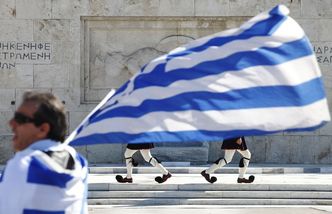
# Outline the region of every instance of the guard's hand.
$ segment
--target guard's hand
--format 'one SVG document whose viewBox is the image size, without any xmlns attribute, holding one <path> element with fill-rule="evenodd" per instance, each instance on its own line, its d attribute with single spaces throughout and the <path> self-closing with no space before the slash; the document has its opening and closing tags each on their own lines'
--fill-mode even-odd
<svg viewBox="0 0 332 214">
<path fill-rule="evenodd" d="M 236 141 L 237 144 L 240 145 L 242 144 L 242 139 L 240 138 L 239 137 Z"/>
</svg>

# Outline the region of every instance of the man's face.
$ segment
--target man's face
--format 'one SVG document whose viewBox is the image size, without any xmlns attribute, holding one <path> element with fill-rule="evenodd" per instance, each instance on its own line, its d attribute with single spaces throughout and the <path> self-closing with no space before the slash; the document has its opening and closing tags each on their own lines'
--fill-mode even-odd
<svg viewBox="0 0 332 214">
<path fill-rule="evenodd" d="M 36 141 L 42 139 L 46 137 L 43 130 L 42 130 L 41 126 L 37 126 L 32 122 L 34 118 L 33 116 L 37 109 L 36 105 L 35 104 L 30 102 L 31 103 L 24 103 L 17 109 L 16 114 L 9 122 L 9 124 L 11 128 L 14 135 L 12 141 L 14 150 L 17 151 L 21 151 L 23 150 Z"/>
</svg>

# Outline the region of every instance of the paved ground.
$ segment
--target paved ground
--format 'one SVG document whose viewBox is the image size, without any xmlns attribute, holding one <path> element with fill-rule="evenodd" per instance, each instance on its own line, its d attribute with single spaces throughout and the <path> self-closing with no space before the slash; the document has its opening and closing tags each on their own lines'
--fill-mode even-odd
<svg viewBox="0 0 332 214">
<path fill-rule="evenodd" d="M 306 173 L 302 174 L 255 174 L 255 179 L 254 184 L 304 184 L 319 185 L 323 184 L 332 185 L 332 174 L 328 173 L 325 174 L 321 173 Z M 175 174 L 164 184 L 203 184 L 207 183 L 204 179 L 200 174 Z M 90 174 L 89 179 L 90 184 L 102 183 L 117 184 L 115 177 L 116 174 Z M 162 184 L 157 184 L 153 179 L 160 174 L 133 174 L 133 179 L 135 184 L 149 184 L 164 185 Z M 236 184 L 238 174 L 216 174 L 218 181 L 214 184 Z M 125 176 L 124 174 L 121 175 Z"/>
<path fill-rule="evenodd" d="M 332 206 L 199 206 L 195 205 L 189 206 L 185 205 L 159 206 L 89 206 L 89 214 L 147 214 L 237 214 L 241 213 L 250 214 L 289 214 L 321 214 L 332 213 Z M 332 189 L 332 175 L 330 166 L 318 166 L 310 167 L 306 166 L 302 167 L 300 165 L 300 169 L 290 168 L 280 174 L 280 170 L 272 170 L 271 173 L 255 173 L 256 171 L 252 169 L 250 174 L 254 174 L 256 178 L 254 184 L 258 185 L 275 184 L 282 184 L 291 187 L 295 185 L 301 185 L 319 186 L 318 190 L 325 187 L 327 192 Z M 194 169 L 194 173 L 173 173 L 173 177 L 165 184 L 208 184 L 199 173 L 201 169 Z M 89 183 L 93 185 L 98 184 L 106 183 L 111 187 L 116 184 L 115 175 L 118 174 L 124 175 L 125 170 L 120 170 L 119 173 L 114 171 L 110 173 L 100 174 L 90 174 Z M 151 185 L 165 185 L 163 184 L 158 184 L 154 181 L 154 177 L 160 175 L 155 172 L 144 172 L 148 169 L 144 169 L 133 174 L 134 184 L 140 185 L 148 187 Z M 243 185 L 236 183 L 237 173 L 215 174 L 219 180 L 214 184 L 210 184 L 211 186 L 221 184 Z M 314 171 L 319 173 L 302 173 Z"/>
<path fill-rule="evenodd" d="M 332 206 L 278 206 L 280 207 L 272 206 L 248 206 L 244 207 L 224 206 L 173 206 L 145 207 L 132 207 L 98 206 L 89 206 L 89 214 L 238 214 L 242 213 L 249 214 L 323 214 L 332 213 Z"/>
</svg>

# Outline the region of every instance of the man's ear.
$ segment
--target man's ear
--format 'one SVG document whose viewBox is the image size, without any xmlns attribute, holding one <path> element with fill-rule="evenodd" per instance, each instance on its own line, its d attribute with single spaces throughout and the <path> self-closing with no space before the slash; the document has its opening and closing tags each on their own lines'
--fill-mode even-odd
<svg viewBox="0 0 332 214">
<path fill-rule="evenodd" d="M 40 125 L 39 128 L 40 132 L 39 133 L 39 137 L 42 139 L 47 138 L 48 135 L 50 131 L 50 124 L 48 123 L 44 123 Z"/>
</svg>

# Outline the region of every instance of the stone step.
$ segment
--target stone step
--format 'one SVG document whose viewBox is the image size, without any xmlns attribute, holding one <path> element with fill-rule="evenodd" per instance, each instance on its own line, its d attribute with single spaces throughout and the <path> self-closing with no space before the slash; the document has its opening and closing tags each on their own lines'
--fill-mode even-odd
<svg viewBox="0 0 332 214">
<path fill-rule="evenodd" d="M 193 190 L 198 191 L 286 191 L 319 192 L 332 192 L 332 184 L 126 184 L 104 183 L 93 183 L 89 185 L 89 192 L 92 191 L 142 191 L 189 191 Z"/>
<path fill-rule="evenodd" d="M 256 167 L 256 172 L 260 169 L 259 173 L 254 174 L 256 178 L 253 184 L 240 184 L 236 183 L 238 175 L 237 171 L 230 174 L 214 174 L 218 178 L 217 182 L 213 184 L 207 183 L 203 177 L 199 174 L 206 166 L 200 167 L 179 167 L 172 171 L 173 175 L 168 181 L 160 185 L 154 181 L 155 177 L 160 175 L 160 173 L 147 173 L 154 167 L 142 167 L 137 169 L 144 171 L 133 175 L 134 183 L 124 184 L 117 183 L 115 177 L 117 173 L 113 173 L 120 169 L 125 175 L 124 167 L 112 168 L 112 173 L 90 173 L 89 180 L 89 187 L 88 200 L 90 205 L 124 205 L 128 206 L 167 205 L 332 205 L 332 173 L 310 173 L 285 173 L 285 167 L 282 172 L 272 170 L 268 174 L 265 167 Z"/>
<path fill-rule="evenodd" d="M 310 173 L 332 173 L 332 166 L 310 165 L 269 165 L 251 164 L 246 172 L 249 174 L 275 174 Z M 209 165 L 199 166 L 190 166 L 190 162 L 163 162 L 162 164 L 173 174 L 199 174 L 203 170 L 210 166 Z M 89 173 L 96 174 L 122 174 L 126 173 L 126 167 L 123 165 L 97 164 L 99 165 L 89 165 Z M 133 168 L 133 174 L 148 174 L 159 173 L 158 169 L 149 165 L 144 166 L 140 166 Z M 214 172 L 217 174 L 223 174 L 238 173 L 238 166 L 235 164 L 230 164 Z M 180 166 L 173 166 L 178 165 Z"/>
<path fill-rule="evenodd" d="M 322 192 L 300 191 L 242 191 L 204 191 L 194 190 L 182 191 L 177 191 L 89 191 L 88 195 L 89 199 L 106 199 L 109 198 L 116 199 L 143 198 L 176 198 L 181 199 L 188 198 L 186 199 L 201 198 L 208 198 L 212 199 L 227 198 L 265 199 L 332 199 L 332 192 Z"/>
<path fill-rule="evenodd" d="M 117 199 L 109 199 L 89 199 L 88 201 L 89 205 L 115 205 L 138 206 L 147 206 L 178 205 L 332 205 L 332 200 L 328 199 L 267 199 L 258 198 L 260 199 L 237 198 L 222 198 L 214 199 L 216 198 L 211 199 L 201 198 L 194 199 L 188 198 L 183 199 L 175 198 L 137 198 L 123 199 L 125 198 Z"/>
<path fill-rule="evenodd" d="M 209 149 L 207 146 L 199 147 L 195 146 L 191 146 L 189 147 L 155 147 L 152 151 L 151 149 L 151 154 L 156 157 L 160 160 L 162 161 L 171 160 L 175 160 L 179 162 L 189 162 L 193 164 L 204 164 L 208 162 Z"/>
</svg>

